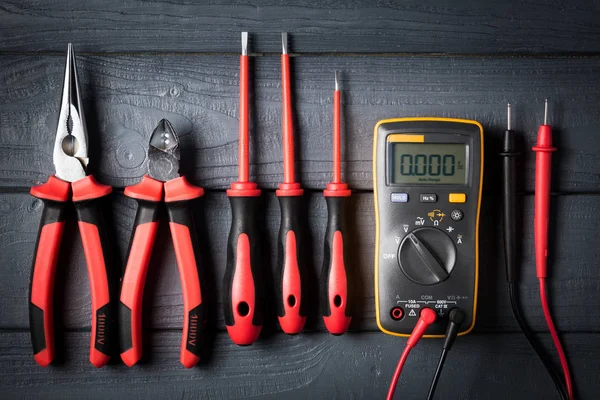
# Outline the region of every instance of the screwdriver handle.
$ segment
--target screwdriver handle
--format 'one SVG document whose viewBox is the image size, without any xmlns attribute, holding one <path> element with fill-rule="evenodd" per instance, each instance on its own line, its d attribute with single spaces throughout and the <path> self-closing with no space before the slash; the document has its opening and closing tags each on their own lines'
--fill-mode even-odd
<svg viewBox="0 0 600 400">
<path fill-rule="evenodd" d="M 114 298 L 111 298 L 111 288 L 113 268 L 112 256 L 101 206 L 102 198 L 108 195 L 112 190 L 110 186 L 98 183 L 91 174 L 72 183 L 73 202 L 75 207 L 89 277 L 92 306 L 92 322 L 90 344 L 90 362 L 98 368 L 102 367 L 107 364 L 112 353 L 113 332 L 116 327 L 114 317 Z"/>
<path fill-rule="evenodd" d="M 55 353 L 53 315 L 54 287 L 56 267 L 65 221 L 65 203 L 69 198 L 71 188 L 70 184 L 51 175 L 45 184 L 33 187 L 30 191 L 32 195 L 42 200 L 44 204 L 34 255 L 31 276 L 29 286 L 29 314 L 31 341 L 33 347 L 34 359 L 38 365 L 45 367 L 53 361 Z"/>
<path fill-rule="evenodd" d="M 222 300 L 225 323 L 229 335 L 233 342 L 239 345 L 250 345 L 256 341 L 262 329 L 264 318 L 264 287 L 260 254 L 260 235 L 256 219 L 260 197 L 260 192 L 254 183 L 246 182 L 246 186 L 254 185 L 254 191 L 244 196 L 240 195 L 240 190 L 233 189 L 227 190 L 232 210 L 232 222 L 228 241 L 226 270 L 224 275 Z M 241 183 L 235 183 L 232 185 L 241 185 Z"/>
<path fill-rule="evenodd" d="M 349 199 L 350 191 L 346 190 L 347 194 L 341 196 L 334 194 L 328 195 L 325 190 L 325 198 L 327 203 L 328 217 L 324 246 L 324 257 L 320 280 L 320 311 L 327 329 L 331 334 L 340 335 L 346 332 L 351 321 L 349 302 L 349 283 L 347 271 L 345 252 L 346 247 L 344 241 L 348 239 L 346 235 L 347 229 L 344 217 Z"/>
<path fill-rule="evenodd" d="M 551 168 L 552 152 L 558 150 L 552 144 L 552 131 L 551 126 L 543 124 L 539 126 L 537 143 L 532 149 L 536 154 L 535 192 L 534 223 L 534 235 L 536 255 L 536 272 L 538 278 L 545 278 L 547 274 L 548 236 L 548 230 L 550 206 Z"/>
<path fill-rule="evenodd" d="M 306 249 L 304 241 L 304 225 L 300 215 L 302 203 L 302 190 L 298 189 L 300 194 L 286 196 L 286 191 L 279 189 L 277 193 L 281 211 L 281 222 L 278 241 L 278 279 L 276 287 L 278 318 L 283 331 L 288 334 L 297 334 L 301 332 L 304 326 L 306 318 L 307 299 L 305 295 L 305 255 Z"/>
</svg>

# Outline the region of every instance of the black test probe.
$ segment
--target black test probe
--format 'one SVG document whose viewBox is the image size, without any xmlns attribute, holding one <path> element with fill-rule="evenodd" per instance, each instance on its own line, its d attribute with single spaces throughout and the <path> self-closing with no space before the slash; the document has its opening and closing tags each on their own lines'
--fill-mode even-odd
<svg viewBox="0 0 600 400">
<path fill-rule="evenodd" d="M 507 106 L 507 129 L 504 133 L 503 142 L 503 148 L 500 154 L 502 158 L 502 191 L 504 224 L 503 229 L 506 276 L 512 311 L 521 330 L 545 367 L 562 399 L 567 400 L 568 398 L 565 387 L 560 376 L 554 367 L 550 358 L 525 321 L 520 303 L 518 286 L 519 276 L 516 253 L 517 249 L 517 232 L 516 225 L 517 221 L 516 170 L 517 157 L 521 154 L 517 150 L 515 133 L 511 128 L 511 107 L 510 102 Z"/>
</svg>

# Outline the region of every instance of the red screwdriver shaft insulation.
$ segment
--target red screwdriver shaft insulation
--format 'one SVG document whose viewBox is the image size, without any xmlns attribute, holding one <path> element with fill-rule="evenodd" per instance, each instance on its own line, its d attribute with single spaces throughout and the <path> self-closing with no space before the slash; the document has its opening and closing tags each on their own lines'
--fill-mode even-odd
<svg viewBox="0 0 600 400">
<path fill-rule="evenodd" d="M 240 94 L 239 129 L 239 137 L 238 182 L 248 182 L 249 178 L 249 58 L 247 52 L 247 46 L 242 45 L 242 54 L 240 57 Z M 243 41 L 247 44 L 247 32 L 242 33 Z"/>
<path fill-rule="evenodd" d="M 284 183 L 295 183 L 294 158 L 294 149 L 293 126 L 291 90 L 290 67 L 290 58 L 287 49 L 287 34 L 282 34 L 283 45 L 283 49 L 281 57 L 282 89 L 282 119 L 283 141 Z"/>
<path fill-rule="evenodd" d="M 333 103 L 333 183 L 341 183 L 341 94 L 339 88 L 338 77 L 336 71 L 335 76 L 334 105 Z"/>
</svg>

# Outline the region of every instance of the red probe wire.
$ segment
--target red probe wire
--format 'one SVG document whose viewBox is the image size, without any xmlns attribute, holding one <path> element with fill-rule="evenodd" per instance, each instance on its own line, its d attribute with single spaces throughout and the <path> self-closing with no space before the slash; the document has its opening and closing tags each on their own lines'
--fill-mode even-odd
<svg viewBox="0 0 600 400">
<path fill-rule="evenodd" d="M 400 376 L 405 363 L 412 348 L 416 345 L 430 325 L 434 323 L 437 317 L 436 313 L 431 308 L 425 308 L 421 311 L 419 319 L 416 325 L 408 339 L 405 347 L 402 353 L 395 371 L 391 381 L 386 400 L 392 400 Z"/>
<path fill-rule="evenodd" d="M 557 150 L 552 144 L 552 127 L 547 124 L 548 108 L 548 102 L 546 98 L 544 113 L 544 123 L 539 127 L 536 146 L 531 149 L 536 153 L 535 194 L 534 229 L 536 260 L 536 271 L 540 286 L 540 296 L 545 319 L 558 354 L 563 372 L 569 398 L 573 400 L 573 390 L 570 372 L 566 357 L 551 316 L 546 288 L 548 245 L 548 233 L 550 202 L 551 166 L 552 152 Z"/>
</svg>

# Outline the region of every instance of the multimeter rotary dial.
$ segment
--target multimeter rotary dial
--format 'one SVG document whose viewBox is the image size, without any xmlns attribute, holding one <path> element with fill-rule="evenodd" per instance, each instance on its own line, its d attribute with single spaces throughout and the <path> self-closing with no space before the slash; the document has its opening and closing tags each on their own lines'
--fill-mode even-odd
<svg viewBox="0 0 600 400">
<path fill-rule="evenodd" d="M 424 227 L 415 230 L 409 233 L 400 244 L 398 251 L 398 259 L 399 265 L 403 273 L 412 281 L 418 284 L 425 285 L 432 285 L 443 281 L 449 277 L 456 263 L 456 248 L 451 238 L 444 232 L 436 228 Z"/>
</svg>

